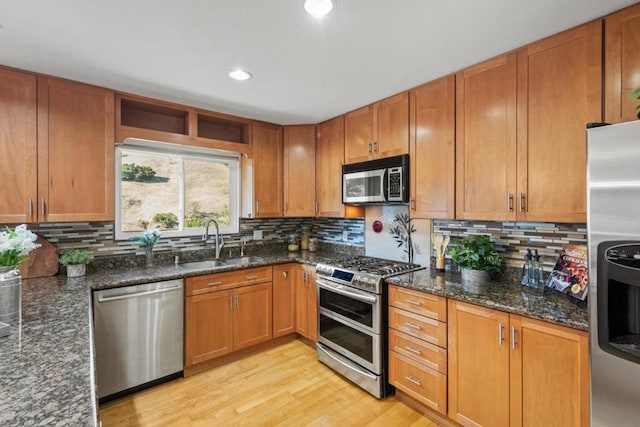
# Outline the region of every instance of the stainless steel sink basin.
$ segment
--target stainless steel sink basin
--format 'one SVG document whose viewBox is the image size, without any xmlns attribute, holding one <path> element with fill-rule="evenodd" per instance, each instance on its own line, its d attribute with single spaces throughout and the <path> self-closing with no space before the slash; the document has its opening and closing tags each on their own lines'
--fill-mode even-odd
<svg viewBox="0 0 640 427">
<path fill-rule="evenodd" d="M 222 261 L 218 260 L 205 260 L 207 261 L 190 262 L 179 264 L 185 268 L 204 269 L 212 269 L 227 266 L 228 264 Z"/>
<path fill-rule="evenodd" d="M 243 257 L 235 258 L 225 260 L 225 263 L 229 265 L 248 264 L 255 263 L 264 262 L 264 258 L 256 256 L 247 256 Z"/>
</svg>

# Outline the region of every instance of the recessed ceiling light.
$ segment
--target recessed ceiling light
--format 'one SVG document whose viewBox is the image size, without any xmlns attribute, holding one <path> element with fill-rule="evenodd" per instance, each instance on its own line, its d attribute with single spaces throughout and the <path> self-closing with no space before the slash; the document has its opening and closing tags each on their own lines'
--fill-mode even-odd
<svg viewBox="0 0 640 427">
<path fill-rule="evenodd" d="M 317 18 L 321 18 L 330 12 L 334 6 L 334 0 L 304 0 L 304 9 L 310 14 Z"/>
<path fill-rule="evenodd" d="M 250 79 L 253 77 L 252 74 L 244 70 L 240 69 L 237 69 L 229 71 L 228 75 L 232 78 L 239 81 L 242 81 Z"/>
</svg>

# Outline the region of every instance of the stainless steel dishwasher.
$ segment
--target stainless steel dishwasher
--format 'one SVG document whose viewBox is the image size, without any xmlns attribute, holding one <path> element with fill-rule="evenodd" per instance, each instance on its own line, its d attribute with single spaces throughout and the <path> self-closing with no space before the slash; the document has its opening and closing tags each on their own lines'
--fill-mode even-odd
<svg viewBox="0 0 640 427">
<path fill-rule="evenodd" d="M 183 279 L 93 291 L 93 308 L 98 396 L 101 403 L 159 382 L 180 376 L 183 369 Z"/>
</svg>

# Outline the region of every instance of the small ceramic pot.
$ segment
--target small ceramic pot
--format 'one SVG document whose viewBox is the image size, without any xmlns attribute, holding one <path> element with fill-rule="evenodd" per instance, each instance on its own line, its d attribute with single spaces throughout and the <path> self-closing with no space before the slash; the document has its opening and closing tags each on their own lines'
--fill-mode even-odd
<svg viewBox="0 0 640 427">
<path fill-rule="evenodd" d="M 81 264 L 73 265 L 70 264 L 66 266 L 67 272 L 67 277 L 80 277 L 85 275 L 86 273 L 86 266 L 85 264 Z"/>
</svg>

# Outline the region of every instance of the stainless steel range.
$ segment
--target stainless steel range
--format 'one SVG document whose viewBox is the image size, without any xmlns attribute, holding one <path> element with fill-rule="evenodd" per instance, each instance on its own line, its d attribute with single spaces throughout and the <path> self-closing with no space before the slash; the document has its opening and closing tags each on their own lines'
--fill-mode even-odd
<svg viewBox="0 0 640 427">
<path fill-rule="evenodd" d="M 384 279 L 396 275 L 424 268 L 414 264 L 369 257 L 354 257 L 337 261 L 332 265 L 318 264 L 316 268 L 317 280 L 319 327 L 317 349 L 319 360 L 373 395 L 379 398 L 384 397 L 390 389 L 387 379 L 387 287 Z"/>
</svg>

